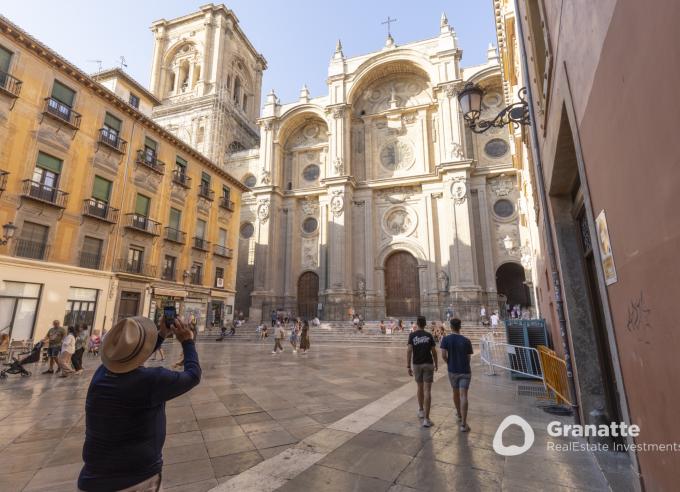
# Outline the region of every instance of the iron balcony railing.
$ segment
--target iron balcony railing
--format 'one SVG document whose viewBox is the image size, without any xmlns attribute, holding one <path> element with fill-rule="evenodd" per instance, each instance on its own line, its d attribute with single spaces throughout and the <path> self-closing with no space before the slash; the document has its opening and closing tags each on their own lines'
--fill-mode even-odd
<svg viewBox="0 0 680 492">
<path fill-rule="evenodd" d="M 146 216 L 134 213 L 129 213 L 125 215 L 124 226 L 129 228 L 147 233 L 155 236 L 159 236 L 161 231 L 161 224 L 158 222 L 147 217 Z"/>
<path fill-rule="evenodd" d="M 199 187 L 198 193 L 200 197 L 204 198 L 211 201 L 214 200 L 214 191 L 210 189 L 209 185 L 205 183 L 201 183 Z"/>
<path fill-rule="evenodd" d="M 221 256 L 227 258 L 233 258 L 233 250 L 224 246 L 216 244 L 214 246 L 213 253 L 216 255 Z"/>
<path fill-rule="evenodd" d="M 162 280 L 171 281 L 175 281 L 176 276 L 176 272 L 174 268 L 165 268 L 167 269 L 163 269 L 162 276 Z"/>
<path fill-rule="evenodd" d="M 193 247 L 196 249 L 204 251 L 209 251 L 210 242 L 202 238 L 197 237 L 193 237 Z"/>
<path fill-rule="evenodd" d="M 68 193 L 42 183 L 30 180 L 23 180 L 22 196 L 35 200 L 53 205 L 60 208 L 66 208 Z"/>
<path fill-rule="evenodd" d="M 158 159 L 155 154 L 144 149 L 137 150 L 136 162 L 141 165 L 145 166 L 154 171 L 160 174 L 164 174 L 165 170 L 165 166 L 164 162 Z"/>
<path fill-rule="evenodd" d="M 201 272 L 195 272 L 197 273 L 192 273 L 189 278 L 192 285 L 202 285 L 202 277 L 203 277 Z"/>
<path fill-rule="evenodd" d="M 113 269 L 117 272 L 125 273 L 150 277 L 155 277 L 157 269 L 155 265 L 152 265 L 138 261 L 131 260 L 124 258 L 119 258 L 114 261 Z"/>
<path fill-rule="evenodd" d="M 219 206 L 225 209 L 233 212 L 234 210 L 235 205 L 233 201 L 232 201 L 227 197 L 221 197 L 219 202 Z"/>
<path fill-rule="evenodd" d="M 170 227 L 165 227 L 165 233 L 164 237 L 166 240 L 182 244 L 185 244 L 186 240 L 186 233 L 180 230 Z"/>
<path fill-rule="evenodd" d="M 2 170 L 0 170 L 0 192 L 5 191 L 6 189 L 9 172 Z"/>
<path fill-rule="evenodd" d="M 75 111 L 70 107 L 51 97 L 45 98 L 45 105 L 43 113 L 53 117 L 67 124 L 76 130 L 80 127 L 81 115 Z"/>
<path fill-rule="evenodd" d="M 8 73 L 0 70 L 0 90 L 6 93 L 10 96 L 15 98 L 20 96 L 21 89 L 22 85 L 22 81 L 14 77 Z"/>
<path fill-rule="evenodd" d="M 107 203 L 97 199 L 91 198 L 84 200 L 83 209 L 83 215 L 102 220 L 111 223 L 115 223 L 118 221 L 119 213 L 119 209 L 114 208 L 107 204 Z"/>
<path fill-rule="evenodd" d="M 116 151 L 117 152 L 122 154 L 126 152 L 127 142 L 120 137 L 117 131 L 104 127 L 99 130 L 99 142 Z"/>
<path fill-rule="evenodd" d="M 50 247 L 47 243 L 19 238 L 15 240 L 14 247 L 14 256 L 39 260 L 46 260 L 48 257 Z"/>
<path fill-rule="evenodd" d="M 80 254 L 79 265 L 80 267 L 99 270 L 101 267 L 102 256 L 98 253 L 81 252 Z"/>
<path fill-rule="evenodd" d="M 190 187 L 190 182 L 191 178 L 185 172 L 177 170 L 173 170 L 172 181 L 175 183 L 183 187 L 188 188 Z"/>
</svg>

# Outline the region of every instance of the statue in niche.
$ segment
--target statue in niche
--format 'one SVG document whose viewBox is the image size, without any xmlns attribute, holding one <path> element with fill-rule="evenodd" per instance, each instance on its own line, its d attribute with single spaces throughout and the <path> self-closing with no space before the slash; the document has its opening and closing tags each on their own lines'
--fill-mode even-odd
<svg viewBox="0 0 680 492">
<path fill-rule="evenodd" d="M 447 292 L 449 287 L 449 278 L 445 271 L 441 271 L 437 274 L 438 286 L 440 292 Z"/>
</svg>

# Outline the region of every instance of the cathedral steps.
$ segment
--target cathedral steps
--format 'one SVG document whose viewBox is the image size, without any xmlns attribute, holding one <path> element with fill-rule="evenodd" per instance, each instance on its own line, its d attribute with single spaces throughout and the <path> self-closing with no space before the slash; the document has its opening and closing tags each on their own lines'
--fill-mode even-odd
<svg viewBox="0 0 680 492">
<path fill-rule="evenodd" d="M 356 332 L 351 321 L 333 321 L 331 322 L 323 322 L 317 327 L 310 327 L 310 334 L 313 344 L 354 344 L 359 343 L 380 346 L 405 346 L 408 338 L 410 324 L 406 324 L 404 331 L 391 334 L 382 334 L 379 329 L 379 321 L 365 322 L 364 327 L 361 333 Z M 236 330 L 236 334 L 225 338 L 226 342 L 252 343 L 258 341 L 258 335 L 256 331 L 257 324 L 253 322 L 246 322 Z M 471 339 L 474 344 L 478 343 L 482 336 L 489 331 L 488 327 L 476 324 L 464 323 L 460 333 Z M 214 341 L 220 334 L 220 330 L 210 329 L 199 334 L 199 341 Z M 266 343 L 273 342 L 273 331 L 269 325 L 270 331 Z M 497 341 L 505 340 L 504 334 L 500 334 L 500 340 L 498 336 Z"/>
</svg>

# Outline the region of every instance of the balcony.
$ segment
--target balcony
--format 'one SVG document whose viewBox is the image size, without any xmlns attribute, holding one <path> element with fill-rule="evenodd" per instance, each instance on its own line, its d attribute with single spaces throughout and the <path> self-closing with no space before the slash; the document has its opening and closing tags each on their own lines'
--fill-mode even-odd
<svg viewBox="0 0 680 492">
<path fill-rule="evenodd" d="M 191 179 L 185 172 L 177 170 L 173 171 L 172 179 L 173 183 L 177 184 L 185 188 L 189 188 Z"/>
<path fill-rule="evenodd" d="M 25 239 L 19 238 L 15 240 L 14 247 L 14 256 L 39 260 L 46 260 L 48 257 L 50 247 L 46 243 Z"/>
<path fill-rule="evenodd" d="M 119 210 L 110 206 L 105 202 L 92 198 L 84 200 L 82 215 L 90 217 L 110 223 L 117 223 L 119 215 Z"/>
<path fill-rule="evenodd" d="M 4 93 L 10 97 L 14 98 L 18 98 L 20 94 L 22 85 L 22 81 L 3 71 L 0 71 L 0 92 Z"/>
<path fill-rule="evenodd" d="M 210 243 L 210 242 L 202 238 L 197 237 L 193 237 L 193 248 L 203 251 L 209 251 Z"/>
<path fill-rule="evenodd" d="M 45 103 L 43 113 L 69 126 L 74 129 L 79 129 L 81 120 L 81 115 L 68 106 L 51 97 L 45 98 Z"/>
<path fill-rule="evenodd" d="M 42 183 L 30 180 L 23 180 L 22 195 L 24 197 L 52 205 L 59 208 L 66 208 L 68 193 Z"/>
<path fill-rule="evenodd" d="M 79 266 L 85 268 L 100 270 L 101 268 L 101 262 L 102 258 L 101 254 L 97 254 L 84 252 L 80 252 Z"/>
<path fill-rule="evenodd" d="M 165 163 L 156 158 L 155 154 L 151 154 L 143 149 L 137 151 L 136 163 L 144 166 L 159 174 L 163 175 L 165 171 Z"/>
<path fill-rule="evenodd" d="M 176 279 L 176 273 L 175 269 L 172 269 L 168 268 L 163 270 L 161 278 L 162 278 L 162 280 L 174 282 Z"/>
<path fill-rule="evenodd" d="M 169 227 L 165 227 L 165 233 L 164 237 L 166 240 L 180 244 L 186 244 L 186 233 L 180 230 Z"/>
<path fill-rule="evenodd" d="M 213 254 L 226 258 L 230 259 L 233 258 L 233 249 L 229 248 L 226 247 L 221 245 L 215 244 L 213 248 Z"/>
<path fill-rule="evenodd" d="M 201 197 L 211 201 L 215 200 L 214 199 L 214 191 L 210 189 L 209 185 L 205 183 L 201 183 L 199 187 L 198 193 L 199 197 Z"/>
<path fill-rule="evenodd" d="M 156 277 L 156 266 L 136 261 L 132 261 L 125 258 L 119 258 L 114 261 L 113 269 L 115 272 L 124 273 L 149 277 Z"/>
<path fill-rule="evenodd" d="M 125 154 L 127 147 L 127 142 L 119 137 L 118 132 L 111 130 L 108 128 L 101 128 L 99 131 L 99 143 L 104 145 L 113 150 L 121 154 Z"/>
<path fill-rule="evenodd" d="M 161 225 L 160 223 L 140 214 L 128 213 L 125 217 L 124 227 L 146 233 L 155 236 L 159 236 L 161 231 Z"/>
<path fill-rule="evenodd" d="M 232 212 L 234 211 L 235 203 L 227 197 L 222 197 L 220 198 L 219 205 L 220 207 Z"/>
</svg>

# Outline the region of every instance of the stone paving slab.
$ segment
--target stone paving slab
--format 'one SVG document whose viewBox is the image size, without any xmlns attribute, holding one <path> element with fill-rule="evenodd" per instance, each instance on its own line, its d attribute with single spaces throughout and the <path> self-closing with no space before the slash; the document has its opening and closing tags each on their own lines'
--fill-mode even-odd
<svg viewBox="0 0 680 492">
<path fill-rule="evenodd" d="M 516 383 L 503 376 L 486 376 L 476 360 L 471 391 L 471 433 L 461 434 L 455 424 L 449 384 L 442 370 L 433 387 L 432 429 L 423 429 L 416 418 L 415 385 L 403 369 L 403 348 L 317 347 L 305 356 L 291 354 L 269 355 L 270 347 L 256 344 L 235 346 L 214 344 L 198 344 L 204 375 L 201 386 L 167 404 L 167 436 L 164 451 L 164 490 L 177 492 L 224 491 L 374 491 L 409 492 L 415 490 L 607 490 L 608 486 L 591 453 L 560 453 L 546 450 L 547 435 L 546 424 L 556 418 L 537 408 L 534 400 L 517 396 Z M 96 359 L 85 357 L 86 374 L 65 379 L 39 374 L 41 366 L 33 366 L 31 378 L 10 378 L 0 384 L 0 491 L 72 491 L 82 464 L 80 455 L 84 436 L 84 400 Z M 522 457 L 505 458 L 494 453 L 491 442 L 501 419 L 510 414 L 523 415 L 536 433 L 536 445 Z M 504 435 L 505 444 L 522 444 L 523 435 L 512 427 Z M 165 364 L 171 365 L 179 356 L 177 344 L 169 344 Z M 615 470 L 622 475 L 616 490 L 625 490 L 625 470 Z"/>
</svg>

